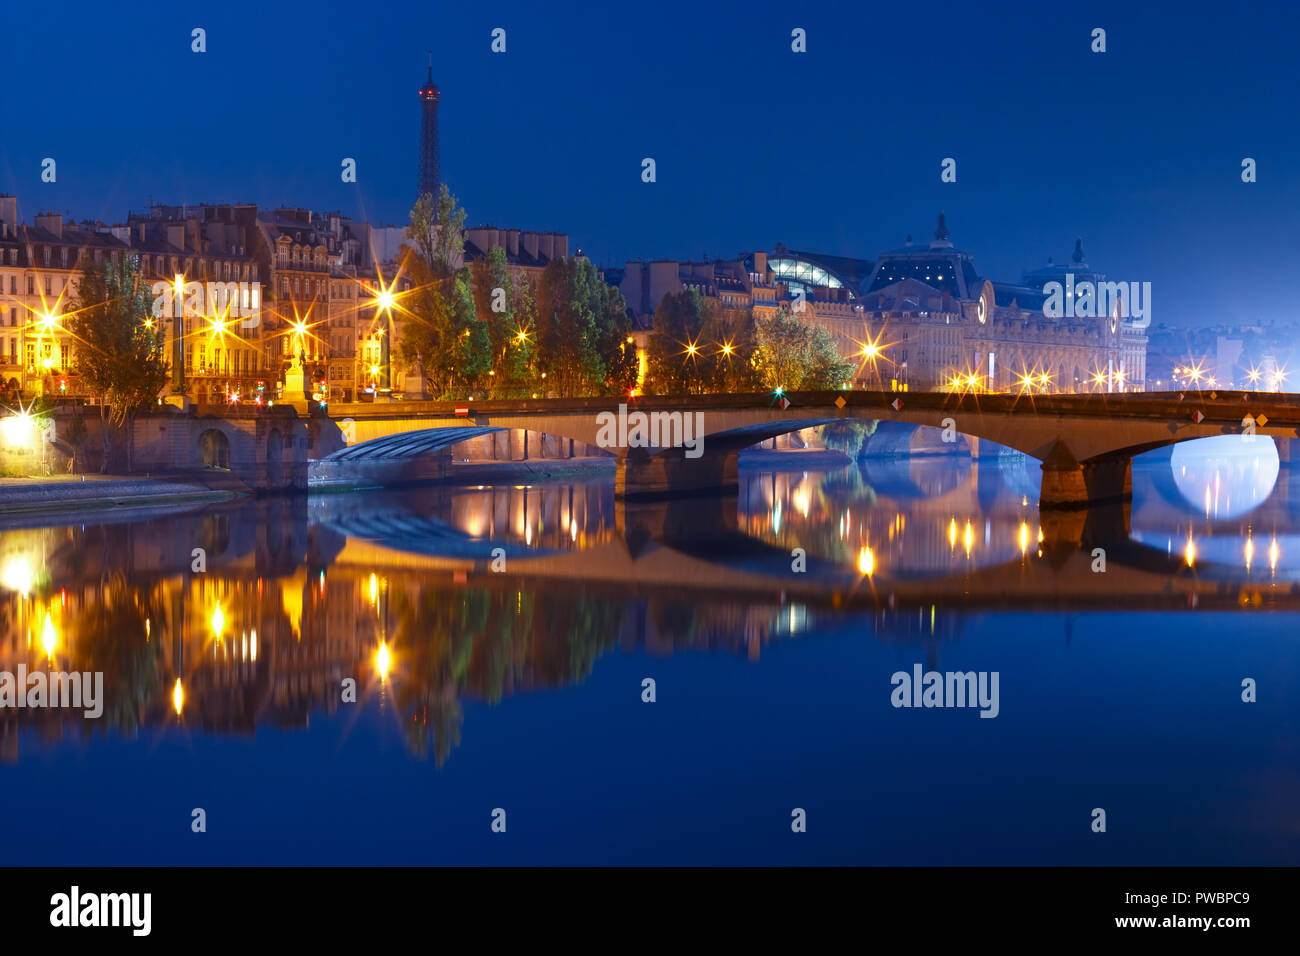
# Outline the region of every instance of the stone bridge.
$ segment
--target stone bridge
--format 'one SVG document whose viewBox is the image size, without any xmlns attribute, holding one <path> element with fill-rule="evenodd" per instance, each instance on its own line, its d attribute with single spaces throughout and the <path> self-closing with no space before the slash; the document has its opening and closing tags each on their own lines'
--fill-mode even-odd
<svg viewBox="0 0 1300 956">
<path fill-rule="evenodd" d="M 184 413 L 169 408 L 136 418 L 133 424 L 133 471 L 153 474 L 170 473 L 203 480 L 207 484 L 260 491 L 299 491 L 307 489 L 309 424 L 287 406 L 263 409 L 222 407 Z"/>
<path fill-rule="evenodd" d="M 338 466 L 410 459 L 496 428 L 524 429 L 579 441 L 608 450 L 617 460 L 616 493 L 621 499 L 736 488 L 739 451 L 766 439 L 803 428 L 851 420 L 880 420 L 929 426 L 1010 447 L 1042 462 L 1041 507 L 1081 507 L 1123 501 L 1131 494 L 1131 462 L 1136 454 L 1192 439 L 1226 434 L 1245 435 L 1244 418 L 1251 416 L 1255 435 L 1274 438 L 1282 461 L 1290 461 L 1290 440 L 1300 435 L 1300 397 L 1248 392 L 1206 392 L 1037 396 L 1025 395 L 833 391 L 769 394 L 648 397 L 624 404 L 627 422 L 619 424 L 620 401 L 614 398 L 466 403 L 460 416 L 451 402 L 421 402 L 332 406 L 334 432 L 318 441 L 319 457 Z M 639 446 L 633 413 L 643 413 L 661 437 L 670 424 L 698 426 L 699 448 Z"/>
</svg>

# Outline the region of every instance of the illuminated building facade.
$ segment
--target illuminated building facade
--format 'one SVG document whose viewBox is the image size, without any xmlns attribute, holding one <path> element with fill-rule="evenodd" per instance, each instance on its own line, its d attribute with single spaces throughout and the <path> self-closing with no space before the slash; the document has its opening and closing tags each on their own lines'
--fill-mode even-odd
<svg viewBox="0 0 1300 956">
<path fill-rule="evenodd" d="M 262 347 L 266 321 L 264 268 L 250 244 L 250 230 L 256 218 L 255 205 L 203 205 L 192 207 L 155 205 L 145 214 L 130 213 L 125 227 L 112 227 L 139 257 L 140 270 L 155 297 L 155 314 L 165 333 L 165 352 L 172 376 L 166 393 L 181 391 L 198 404 L 218 404 L 257 398 L 259 384 L 274 391 L 274 369 Z M 184 300 L 180 344 L 176 343 L 176 276 L 182 276 Z"/>
<path fill-rule="evenodd" d="M 772 253 L 756 252 L 738 260 L 632 262 L 613 275 L 644 335 L 648 334 L 655 309 L 664 295 L 691 289 L 726 310 L 751 311 L 760 319 L 784 308 L 800 320 L 827 329 L 843 356 L 860 365 L 852 386 L 891 389 L 1064 392 L 1144 390 L 1146 371 L 1146 320 L 1115 316 L 1050 318 L 1046 315 L 1044 286 L 1071 273 L 1077 282 L 1099 282 L 1106 277 L 1089 269 L 1078 244 L 1072 266 L 1026 272 L 1022 284 L 996 283 L 980 276 L 971 254 L 954 248 L 942 214 L 932 242 L 907 245 L 867 260 L 777 248 Z"/>
<path fill-rule="evenodd" d="M 6 394 L 84 395 L 85 391 L 73 372 L 76 345 L 61 321 L 86 259 L 96 264 L 117 264 L 131 252 L 127 244 L 98 223 L 65 224 L 60 213 L 39 214 L 31 226 L 19 222 L 16 197 L 0 195 L 0 376 L 0 385 Z"/>
</svg>

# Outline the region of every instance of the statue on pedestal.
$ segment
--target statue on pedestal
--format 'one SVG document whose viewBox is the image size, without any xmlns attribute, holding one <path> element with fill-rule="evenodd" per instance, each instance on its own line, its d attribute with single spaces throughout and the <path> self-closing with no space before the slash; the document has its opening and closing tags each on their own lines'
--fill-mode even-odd
<svg viewBox="0 0 1300 956">
<path fill-rule="evenodd" d="M 426 399 L 431 397 L 427 391 L 425 374 L 422 363 L 422 355 L 417 351 L 414 367 L 406 372 L 403 382 L 403 388 L 404 398 Z"/>
<path fill-rule="evenodd" d="M 283 394 L 284 399 L 291 401 L 303 400 L 308 397 L 308 393 L 305 369 L 306 363 L 305 356 L 300 348 L 296 355 L 292 356 L 289 368 L 286 372 Z"/>
</svg>

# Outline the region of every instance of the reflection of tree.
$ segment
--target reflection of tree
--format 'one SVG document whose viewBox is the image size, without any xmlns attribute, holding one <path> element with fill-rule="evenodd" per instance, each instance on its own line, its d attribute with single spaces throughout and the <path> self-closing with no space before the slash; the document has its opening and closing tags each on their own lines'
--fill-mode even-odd
<svg viewBox="0 0 1300 956">
<path fill-rule="evenodd" d="M 773 497 L 779 496 L 783 518 L 777 531 L 762 523 L 765 513 L 762 509 L 745 512 L 747 517 L 759 520 L 751 532 L 761 539 L 786 550 L 801 546 L 809 553 L 831 560 L 851 560 L 858 549 L 841 535 L 839 518 L 847 510 L 857 514 L 869 512 L 877 506 L 877 493 L 865 480 L 863 466 L 854 462 L 843 468 L 821 474 L 814 484 L 808 479 L 797 487 L 808 496 L 807 518 L 793 507 L 791 489 L 783 492 L 773 491 Z"/>
<path fill-rule="evenodd" d="M 163 695 L 163 654 L 161 644 L 147 640 L 145 620 L 157 616 L 148 594 L 117 579 L 99 589 L 96 597 L 85 605 L 78 619 L 77 645 L 79 653 L 79 670 L 104 673 L 104 712 L 101 720 L 87 723 L 133 734 L 139 729 L 141 719 L 150 704 Z"/>
<path fill-rule="evenodd" d="M 845 494 L 851 495 L 850 505 L 855 508 L 864 507 L 873 508 L 876 504 L 877 496 L 875 490 L 865 482 L 863 465 L 855 463 L 839 471 L 825 474 L 819 490 L 823 498 L 841 499 Z"/>
<path fill-rule="evenodd" d="M 768 640 L 777 631 L 777 623 L 783 612 L 780 608 L 769 605 L 701 604 L 686 600 L 652 599 L 647 604 L 647 614 L 659 641 L 671 640 L 671 650 L 715 650 L 737 652 L 745 648 L 751 639 Z"/>
<path fill-rule="evenodd" d="M 401 590 L 393 594 L 391 605 L 395 622 L 391 642 L 394 654 L 401 662 L 401 680 L 394 680 L 397 703 L 406 727 L 408 746 L 419 755 L 427 754 L 431 744 L 439 766 L 459 742 L 463 715 L 460 699 L 467 694 L 494 704 L 517 686 L 562 686 L 582 681 L 591 673 L 596 658 L 616 642 L 621 623 L 621 608 L 611 601 L 510 591 L 459 590 L 451 594 L 424 589 L 413 599 Z"/>
</svg>

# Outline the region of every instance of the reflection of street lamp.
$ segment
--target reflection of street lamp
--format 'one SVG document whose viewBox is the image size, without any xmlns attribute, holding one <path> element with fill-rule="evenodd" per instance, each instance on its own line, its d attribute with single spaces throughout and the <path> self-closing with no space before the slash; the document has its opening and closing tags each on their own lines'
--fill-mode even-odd
<svg viewBox="0 0 1300 956">
<path fill-rule="evenodd" d="M 173 382 L 173 391 L 177 394 L 183 395 L 185 391 L 185 378 L 183 336 L 184 292 L 184 275 L 178 272 L 174 277 L 173 296 L 173 321 L 174 325 L 173 360 L 174 377 Z"/>
</svg>

